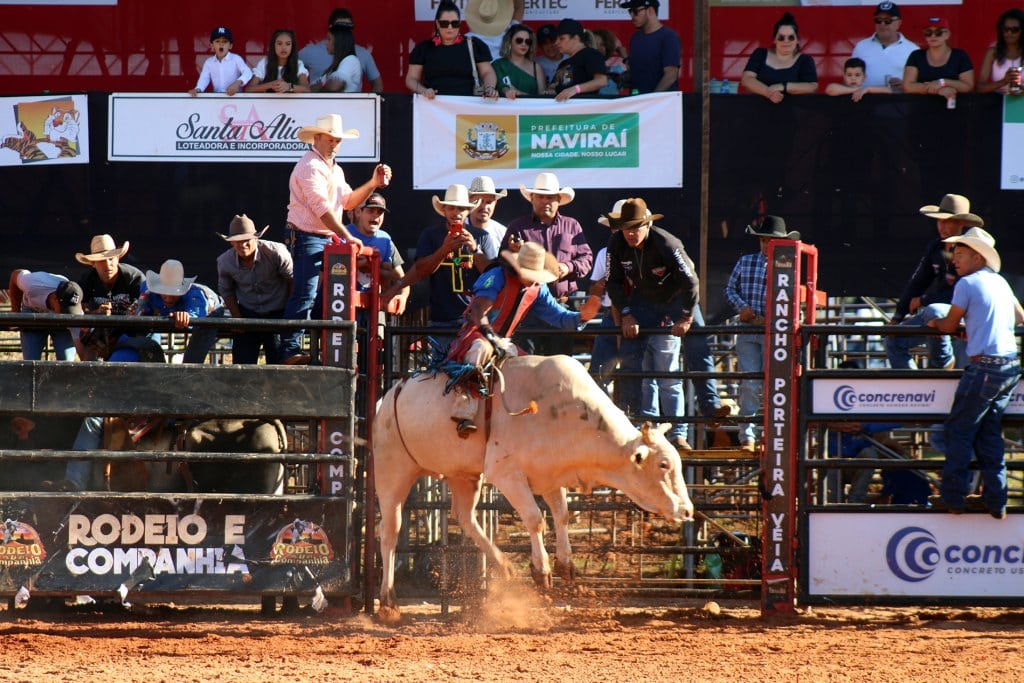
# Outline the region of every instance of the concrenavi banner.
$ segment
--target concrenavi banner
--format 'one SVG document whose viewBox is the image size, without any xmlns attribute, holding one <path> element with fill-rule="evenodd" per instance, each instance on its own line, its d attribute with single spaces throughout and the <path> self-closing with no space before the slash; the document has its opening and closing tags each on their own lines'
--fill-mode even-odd
<svg viewBox="0 0 1024 683">
<path fill-rule="evenodd" d="M 0 98 L 0 166 L 47 164 L 89 164 L 89 124 L 87 97 L 83 94 L 55 96 L 30 96 Z"/>
<path fill-rule="evenodd" d="M 1024 190 L 1024 162 L 1021 158 L 1020 150 L 1024 148 L 1024 97 L 1012 96 L 1003 96 L 1003 103 L 1002 148 L 1001 153 L 1001 190 Z"/>
<path fill-rule="evenodd" d="M 469 177 L 486 174 L 502 186 L 529 185 L 540 171 L 554 171 L 563 185 L 579 188 L 677 187 L 683 186 L 682 93 L 673 92 L 604 100 L 579 98 L 562 103 L 549 99 L 523 99 L 488 102 L 476 97 L 439 96 L 432 100 L 417 95 L 414 100 L 413 135 L 414 167 L 414 189 L 440 189 L 454 183 L 468 184 Z"/>
<path fill-rule="evenodd" d="M 940 379 L 873 379 L 869 380 L 820 378 L 811 380 L 812 410 L 817 415 L 879 415 L 894 416 L 924 414 L 944 414 L 950 412 L 958 382 L 958 378 Z M 1024 382 L 1014 390 L 1006 411 L 1008 415 L 1024 415 Z"/>
<path fill-rule="evenodd" d="M 114 161 L 281 162 L 294 164 L 309 147 L 295 137 L 302 127 L 313 125 L 318 117 L 330 113 L 341 114 L 346 129 L 354 128 L 361 133 L 358 139 L 345 139 L 336 158 L 341 162 L 377 162 L 380 156 L 380 98 L 374 94 L 237 95 L 233 96 L 215 94 L 196 97 L 174 93 L 112 93 L 109 97 L 108 130 L 108 160 Z"/>
<path fill-rule="evenodd" d="M 595 20 L 610 21 L 608 20 L 629 21 L 630 16 L 627 10 L 619 8 L 624 0 L 533 0 L 525 3 L 524 22 L 545 22 L 556 23 L 564 18 L 569 17 L 582 21 Z M 415 8 L 415 21 L 433 21 L 440 0 L 413 0 Z M 669 18 L 669 7 L 672 0 L 662 0 L 658 13 L 659 19 L 664 20 Z M 454 0 L 464 18 L 468 0 Z"/>
</svg>

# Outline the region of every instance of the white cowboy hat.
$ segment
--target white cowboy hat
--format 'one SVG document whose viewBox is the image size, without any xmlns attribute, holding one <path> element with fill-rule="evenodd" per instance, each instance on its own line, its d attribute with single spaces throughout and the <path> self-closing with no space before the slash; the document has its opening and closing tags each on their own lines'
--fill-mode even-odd
<svg viewBox="0 0 1024 683">
<path fill-rule="evenodd" d="M 77 261 L 85 265 L 92 265 L 94 262 L 103 260 L 113 257 L 121 258 L 126 254 L 129 248 L 129 243 L 127 240 L 118 248 L 110 234 L 95 235 L 91 241 L 89 254 L 78 253 L 74 254 Z"/>
<path fill-rule="evenodd" d="M 479 199 L 475 202 L 471 202 L 468 197 L 468 191 L 465 185 L 458 184 L 452 184 L 447 189 L 445 195 L 444 200 L 439 199 L 435 194 L 432 198 L 432 202 L 435 212 L 442 216 L 446 215 L 442 207 L 446 206 L 450 206 L 472 210 L 476 208 L 479 204 Z"/>
<path fill-rule="evenodd" d="M 301 128 L 296 137 L 301 141 L 308 144 L 312 144 L 315 134 L 324 134 L 341 139 L 355 139 L 360 137 L 359 131 L 355 129 L 344 130 L 342 118 L 340 114 L 327 114 L 317 118 L 315 125 Z"/>
<path fill-rule="evenodd" d="M 985 260 L 988 266 L 995 272 L 999 272 L 1001 268 L 1001 259 L 994 246 L 995 241 L 992 235 L 980 227 L 972 227 L 961 235 L 944 239 L 943 243 L 962 244 L 969 247 L 979 253 Z"/>
<path fill-rule="evenodd" d="M 473 33 L 484 36 L 497 36 L 502 34 L 510 24 L 514 11 L 514 3 L 510 0 L 467 0 L 464 12 L 464 18 Z"/>
<path fill-rule="evenodd" d="M 496 188 L 493 179 L 489 176 L 480 176 L 474 177 L 468 189 L 469 195 L 477 194 L 492 195 L 498 198 L 503 198 L 507 196 L 507 190 L 503 189 L 499 191 Z"/>
<path fill-rule="evenodd" d="M 500 254 L 520 276 L 524 280 L 535 283 L 544 284 L 552 282 L 558 279 L 556 272 L 558 264 L 556 258 L 548 252 L 539 244 L 531 242 L 524 242 L 517 253 L 506 250 Z"/>
<path fill-rule="evenodd" d="M 929 217 L 939 219 L 954 219 L 961 220 L 970 225 L 983 228 L 984 222 L 982 218 L 970 212 L 970 202 L 965 196 L 954 194 L 945 194 L 939 205 L 927 205 L 920 208 L 918 212 Z"/>
<path fill-rule="evenodd" d="M 532 194 L 547 195 L 560 195 L 560 204 L 568 204 L 574 199 L 575 195 L 573 188 L 569 187 L 561 188 L 556 175 L 549 172 L 543 172 L 536 177 L 533 188 L 526 188 L 524 184 L 520 184 L 520 192 L 527 201 L 532 201 Z"/>
<path fill-rule="evenodd" d="M 183 296 L 190 289 L 196 278 L 185 278 L 183 265 L 179 260 L 169 259 L 163 263 L 158 274 L 150 270 L 146 272 L 147 290 L 153 293 L 171 296 Z"/>
<path fill-rule="evenodd" d="M 262 230 L 257 232 L 253 221 L 244 214 L 240 215 L 235 215 L 230 224 L 228 235 L 217 233 L 222 239 L 230 242 L 241 241 L 252 239 L 259 239 L 267 230 L 269 226 L 265 226 Z"/>
</svg>

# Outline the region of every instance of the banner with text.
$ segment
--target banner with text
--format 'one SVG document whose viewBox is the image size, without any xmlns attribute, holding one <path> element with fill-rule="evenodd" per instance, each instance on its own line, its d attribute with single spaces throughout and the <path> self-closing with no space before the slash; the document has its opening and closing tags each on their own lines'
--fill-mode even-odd
<svg viewBox="0 0 1024 683">
<path fill-rule="evenodd" d="M 531 0 L 525 3 L 524 14 L 524 22 L 557 23 L 563 18 L 570 17 L 582 21 L 602 20 L 629 21 L 630 17 L 628 11 L 619 7 L 624 0 Z M 420 21 L 433 21 L 435 17 L 440 0 L 413 0 L 415 8 L 415 20 Z M 669 19 L 669 7 L 672 0 L 662 0 L 658 13 L 659 20 Z M 466 14 L 466 7 L 468 0 L 454 0 L 464 18 Z"/>
<path fill-rule="evenodd" d="M 115 161 L 279 162 L 295 163 L 309 147 L 296 138 L 301 127 L 314 125 L 318 117 L 328 113 L 340 113 L 346 128 L 360 131 L 360 138 L 343 141 L 336 158 L 341 162 L 377 162 L 380 156 L 380 98 L 374 94 L 235 95 L 202 95 L 196 98 L 177 93 L 112 93 L 109 97 L 108 130 L 108 160 Z"/>
<path fill-rule="evenodd" d="M 815 415 L 881 415 L 885 416 L 947 414 L 951 409 L 958 382 L 957 378 L 941 379 L 840 379 L 822 378 L 811 380 L 812 408 Z M 1012 392 L 1006 415 L 1024 415 L 1024 382 Z"/>
<path fill-rule="evenodd" d="M 0 98 L 0 166 L 47 164 L 89 164 L 88 106 L 86 94 L 56 96 L 29 96 Z"/>
<path fill-rule="evenodd" d="M 1024 148 L 1024 97 L 1003 96 L 1003 114 L 1001 164 L 1001 190 L 1024 190 L 1024 162 L 1021 158 L 1020 150 Z"/>
<path fill-rule="evenodd" d="M 562 185 L 583 188 L 683 187 L 682 95 L 677 92 L 652 94 L 607 100 L 577 98 L 561 104 L 549 99 L 525 99 L 488 102 L 476 97 L 438 97 L 433 100 L 415 95 L 413 121 L 414 189 L 442 189 L 453 183 L 468 184 L 473 175 L 491 175 L 499 186 L 531 185 L 539 171 L 555 171 Z"/>
</svg>

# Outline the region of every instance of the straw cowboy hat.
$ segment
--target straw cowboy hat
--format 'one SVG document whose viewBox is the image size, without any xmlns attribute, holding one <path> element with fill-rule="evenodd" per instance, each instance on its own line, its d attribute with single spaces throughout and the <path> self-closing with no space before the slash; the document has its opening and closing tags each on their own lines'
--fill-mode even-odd
<svg viewBox="0 0 1024 683">
<path fill-rule="evenodd" d="M 95 262 L 107 259 L 113 257 L 121 258 L 126 254 L 129 248 L 129 243 L 127 240 L 118 248 L 110 234 L 101 234 L 93 237 L 90 244 L 90 254 L 76 253 L 75 257 L 77 261 L 85 265 L 91 265 Z"/>
<path fill-rule="evenodd" d="M 183 296 L 190 289 L 196 278 L 185 278 L 183 265 L 179 260 L 170 259 L 162 263 L 159 274 L 147 269 L 146 278 L 148 292 L 171 296 Z"/>
<path fill-rule="evenodd" d="M 469 195 L 476 194 L 492 195 L 498 198 L 503 198 L 507 196 L 507 190 L 503 189 L 499 191 L 496 188 L 493 179 L 489 176 L 480 176 L 474 177 L 468 189 Z"/>
<path fill-rule="evenodd" d="M 443 216 L 445 215 L 443 206 L 451 206 L 471 210 L 476 208 L 479 204 L 479 200 L 471 202 L 468 197 L 468 191 L 465 185 L 457 184 L 452 184 L 447 189 L 443 201 L 435 195 L 431 198 L 435 212 Z"/>
<path fill-rule="evenodd" d="M 514 11 L 514 2 L 510 0 L 468 0 L 464 13 L 464 18 L 473 33 L 484 36 L 497 36 L 502 34 L 510 24 Z"/>
<path fill-rule="evenodd" d="M 618 199 L 615 203 L 611 212 L 606 215 L 602 214 L 597 220 L 599 224 L 610 228 L 614 231 L 619 229 L 617 225 L 612 225 L 607 216 L 608 215 L 619 215 L 627 199 Z"/>
<path fill-rule="evenodd" d="M 663 218 L 663 214 L 653 214 L 649 211 L 645 201 L 640 198 L 631 198 L 624 201 L 618 213 L 613 212 L 606 215 L 610 227 L 616 230 L 624 230 Z"/>
<path fill-rule="evenodd" d="M 919 208 L 920 213 L 929 217 L 939 219 L 955 219 L 963 221 L 968 225 L 979 227 L 984 227 L 984 222 L 982 218 L 970 212 L 970 202 L 965 196 L 954 194 L 945 194 L 939 205 L 929 205 Z"/>
<path fill-rule="evenodd" d="M 555 173 L 543 172 L 536 177 L 533 188 L 526 188 L 524 184 L 520 184 L 520 192 L 527 201 L 532 201 L 532 194 L 545 195 L 560 195 L 560 204 L 568 204 L 574 199 L 575 195 L 573 188 L 569 187 L 561 188 Z"/>
<path fill-rule="evenodd" d="M 557 280 L 557 261 L 555 257 L 544 249 L 541 245 L 531 242 L 524 242 L 517 253 L 507 250 L 502 251 L 501 255 L 511 266 L 524 281 L 539 284 L 546 284 Z"/>
<path fill-rule="evenodd" d="M 943 243 L 962 244 L 969 247 L 979 253 L 985 260 L 988 266 L 995 272 L 999 272 L 1001 267 L 1001 259 L 994 246 L 995 241 L 992 235 L 980 227 L 972 227 L 961 235 L 944 239 Z"/>
<path fill-rule="evenodd" d="M 780 217 L 771 215 L 765 215 L 758 229 L 748 224 L 745 230 L 746 234 L 763 237 L 779 239 L 796 240 L 800 240 L 800 233 L 797 231 L 787 231 L 785 220 Z"/>
<path fill-rule="evenodd" d="M 359 131 L 355 129 L 344 130 L 342 118 L 340 114 L 327 114 L 317 118 L 315 125 L 302 127 L 297 134 L 297 138 L 302 142 L 309 144 L 313 144 L 313 139 L 316 134 L 324 134 L 341 139 L 356 139 L 360 137 Z"/>
<path fill-rule="evenodd" d="M 222 239 L 230 242 L 243 241 L 251 239 L 259 239 L 268 229 L 269 225 L 257 232 L 253 221 L 244 214 L 240 215 L 235 215 L 230 224 L 229 231 L 229 235 L 217 233 Z"/>
</svg>

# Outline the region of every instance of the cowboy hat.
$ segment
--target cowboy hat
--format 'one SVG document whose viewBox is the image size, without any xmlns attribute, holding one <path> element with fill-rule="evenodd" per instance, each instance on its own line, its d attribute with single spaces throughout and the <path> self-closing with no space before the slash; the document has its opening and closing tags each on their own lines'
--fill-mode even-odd
<svg viewBox="0 0 1024 683">
<path fill-rule="evenodd" d="M 496 188 L 493 179 L 489 176 L 480 176 L 474 177 L 468 189 L 469 195 L 478 194 L 492 195 L 498 198 L 503 198 L 507 196 L 507 190 L 503 189 L 499 191 Z"/>
<path fill-rule="evenodd" d="M 552 282 L 558 279 L 556 258 L 537 243 L 529 242 L 524 242 L 517 253 L 507 250 L 501 252 L 502 258 L 509 263 L 516 272 L 523 280 L 538 284 L 544 284 Z"/>
<path fill-rule="evenodd" d="M 618 213 L 613 212 L 606 215 L 610 227 L 616 230 L 624 230 L 654 221 L 664 217 L 662 214 L 653 214 L 649 211 L 645 201 L 640 198 L 630 198 L 623 202 Z"/>
<path fill-rule="evenodd" d="M 520 184 L 520 192 L 527 201 L 532 201 L 532 194 L 545 195 L 560 195 L 560 204 L 568 204 L 574 199 L 575 195 L 573 188 L 569 187 L 561 188 L 555 173 L 543 172 L 536 177 L 533 188 L 526 188 L 524 184 Z"/>
<path fill-rule="evenodd" d="M 746 234 L 763 237 L 779 239 L 796 240 L 800 240 L 800 233 L 797 231 L 787 231 L 785 221 L 781 217 L 770 215 L 765 215 L 758 229 L 749 224 L 745 229 Z"/>
<path fill-rule="evenodd" d="M 229 242 L 242 241 L 253 239 L 258 239 L 265 233 L 269 226 L 265 226 L 261 231 L 257 232 L 253 221 L 244 214 L 240 215 L 235 215 L 230 224 L 229 231 L 229 235 L 217 233 L 221 238 Z"/>
<path fill-rule="evenodd" d="M 511 22 L 514 11 L 514 2 L 506 0 L 467 0 L 464 12 L 464 18 L 473 34 L 485 36 L 497 36 L 502 34 Z"/>
<path fill-rule="evenodd" d="M 185 278 L 183 265 L 179 260 L 170 259 L 162 263 L 159 274 L 147 269 L 146 277 L 147 291 L 157 294 L 172 296 L 183 296 L 190 289 L 196 278 Z"/>
<path fill-rule="evenodd" d="M 302 127 L 297 134 L 297 138 L 302 142 L 309 144 L 313 144 L 313 139 L 316 134 L 325 134 L 338 139 L 355 139 L 360 137 L 359 131 L 355 129 L 344 130 L 342 118 L 340 114 L 327 114 L 317 118 L 315 125 Z"/>
<path fill-rule="evenodd" d="M 944 239 L 943 242 L 953 244 L 962 244 L 979 253 L 985 260 L 988 266 L 995 272 L 999 272 L 1001 267 L 1001 259 L 994 246 L 995 241 L 992 235 L 980 227 L 972 227 L 959 236 L 955 236 Z"/>
<path fill-rule="evenodd" d="M 468 196 L 468 191 L 465 185 L 458 184 L 452 184 L 446 189 L 444 200 L 439 199 L 435 194 L 432 198 L 433 208 L 438 214 L 444 216 L 443 206 L 451 206 L 471 210 L 476 208 L 479 204 L 479 199 L 475 202 L 470 202 Z"/>
<path fill-rule="evenodd" d="M 75 257 L 77 261 L 85 265 L 92 265 L 94 262 L 103 260 L 113 257 L 121 258 L 126 254 L 129 248 L 129 243 L 127 240 L 118 248 L 113 239 L 109 234 L 95 235 L 90 242 L 90 254 L 76 253 Z"/>
<path fill-rule="evenodd" d="M 937 219 L 957 219 L 976 227 L 984 227 L 984 222 L 982 218 L 970 212 L 970 202 L 965 196 L 954 194 L 945 194 L 939 205 L 927 205 L 920 208 L 919 213 Z"/>
<path fill-rule="evenodd" d="M 615 202 L 612 210 L 609 215 L 619 215 L 627 199 L 620 199 Z M 597 220 L 598 224 L 611 228 L 613 230 L 617 230 L 619 229 L 617 225 L 613 226 L 606 215 L 602 214 Z"/>
</svg>

